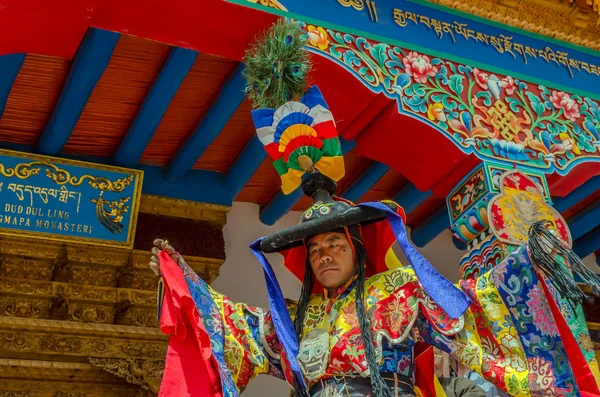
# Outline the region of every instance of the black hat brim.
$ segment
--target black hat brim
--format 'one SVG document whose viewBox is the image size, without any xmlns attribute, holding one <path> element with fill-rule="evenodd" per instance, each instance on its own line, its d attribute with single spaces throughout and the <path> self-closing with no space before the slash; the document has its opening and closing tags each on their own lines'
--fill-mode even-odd
<svg viewBox="0 0 600 397">
<path fill-rule="evenodd" d="M 366 207 L 352 207 L 346 211 L 331 217 L 316 219 L 313 221 L 303 223 L 281 230 L 270 236 L 263 238 L 260 245 L 261 250 L 265 253 L 273 253 L 289 249 L 302 244 L 307 237 L 329 232 L 336 229 L 358 224 L 364 225 L 385 219 L 386 215 L 383 211 Z M 391 203 L 384 203 L 395 211 L 397 208 L 395 204 Z"/>
</svg>

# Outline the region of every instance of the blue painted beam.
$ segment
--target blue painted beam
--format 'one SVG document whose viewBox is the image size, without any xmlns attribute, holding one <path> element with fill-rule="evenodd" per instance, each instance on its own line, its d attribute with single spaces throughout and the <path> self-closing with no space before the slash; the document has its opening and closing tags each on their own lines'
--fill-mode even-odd
<svg viewBox="0 0 600 397">
<path fill-rule="evenodd" d="M 406 214 L 409 214 L 421 204 L 429 197 L 431 196 L 432 192 L 430 191 L 423 192 L 416 188 L 413 184 L 409 182 L 409 183 L 402 188 L 392 199 L 401 206 L 402 206 Z"/>
<path fill-rule="evenodd" d="M 0 116 L 3 114 L 6 104 L 9 95 L 15 80 L 21 68 L 26 56 L 25 54 L 12 54 L 8 55 L 0 56 Z"/>
<path fill-rule="evenodd" d="M 555 209 L 562 213 L 564 211 L 570 208 L 598 190 L 600 190 L 600 175 L 591 178 L 579 187 L 563 198 L 559 198 L 555 200 L 553 205 Z"/>
<path fill-rule="evenodd" d="M 448 216 L 447 209 L 445 206 L 437 211 L 421 224 L 411 231 L 411 237 L 416 246 L 423 247 L 433 240 L 437 236 L 450 226 Z M 589 231 L 600 224 L 600 203 L 568 223 L 574 240 L 582 236 Z M 559 211 L 563 211 L 576 204 L 593 192 L 600 188 L 600 175 L 591 179 L 567 196 L 556 201 L 554 205 Z M 397 194 L 394 200 L 404 207 L 407 214 L 413 210 L 423 201 L 432 194 L 429 192 L 422 192 L 417 189 L 410 183 Z"/>
<path fill-rule="evenodd" d="M 244 64 L 240 63 L 223 86 L 217 98 L 213 103 L 207 113 L 192 133 L 184 145 L 180 149 L 165 171 L 165 178 L 171 182 L 177 182 L 184 178 L 185 174 L 189 171 L 225 126 L 231 117 L 245 98 L 245 80 L 242 75 L 244 68 Z"/>
<path fill-rule="evenodd" d="M 597 227 L 592 231 L 584 236 L 574 241 L 573 246 L 574 251 L 580 258 L 584 258 L 593 253 L 600 248 L 600 227 Z"/>
<path fill-rule="evenodd" d="M 231 205 L 231 200 L 228 192 L 221 184 L 221 174 L 217 172 L 202 170 L 191 170 L 181 182 L 177 184 L 172 184 L 166 181 L 163 176 L 163 168 L 159 166 L 138 165 L 134 168 L 140 169 L 144 171 L 144 176 L 142 192 L 146 194 L 158 195 L 167 197 L 227 206 Z M 63 158 L 99 164 L 111 164 L 112 159 L 108 157 L 80 156 L 71 155 L 62 155 L 59 157 Z M 0 142 L 0 148 L 28 153 L 33 153 L 35 148 L 28 145 L 16 144 L 5 142 Z"/>
<path fill-rule="evenodd" d="M 353 202 L 357 202 L 365 194 L 382 178 L 389 169 L 387 165 L 377 162 L 370 165 L 368 169 L 363 172 L 341 195 L 344 198 Z"/>
<path fill-rule="evenodd" d="M 259 220 L 266 225 L 271 226 L 285 214 L 290 211 L 303 196 L 302 190 L 300 188 L 288 195 L 285 195 L 280 191 L 271 199 L 267 205 L 262 208 L 259 214 Z M 343 154 L 345 154 L 352 150 L 355 146 L 355 141 L 347 141 L 340 138 L 340 141 Z M 281 182 L 277 181 L 278 185 Z"/>
<path fill-rule="evenodd" d="M 89 28 L 79 46 L 59 98 L 52 114 L 46 125 L 38 143 L 37 150 L 43 154 L 56 155 L 60 152 L 68 140 L 90 96 L 109 63 L 114 49 L 120 37 L 120 34 L 103 30 Z"/>
<path fill-rule="evenodd" d="M 160 72 L 149 91 L 130 128 L 114 155 L 114 163 L 120 166 L 132 167 L 137 164 L 147 146 L 150 142 L 176 92 L 196 60 L 198 52 L 177 47 L 173 47 Z"/>
<path fill-rule="evenodd" d="M 232 201 L 235 199 L 256 171 L 266 156 L 263 144 L 261 143 L 256 134 L 254 134 L 234 163 L 227 172 L 223 179 L 223 185 L 228 191 Z"/>
<path fill-rule="evenodd" d="M 339 140 L 340 140 L 340 144 L 343 155 L 345 155 L 355 148 L 356 144 L 357 143 L 353 140 L 346 140 L 340 137 Z"/>
<path fill-rule="evenodd" d="M 191 170 L 186 173 L 185 177 L 175 184 L 171 183 L 164 179 L 163 167 L 143 165 L 139 165 L 135 167 L 144 171 L 143 192 L 147 194 L 157 195 L 186 200 L 229 206 L 232 204 L 230 194 L 221 184 L 222 176 L 219 172 L 201 170 Z"/>
<path fill-rule="evenodd" d="M 568 222 L 569 229 L 573 240 L 576 240 L 582 237 L 596 227 L 600 225 L 600 202 L 595 204 L 588 207 L 584 210 L 579 213 L 571 219 Z"/>
<path fill-rule="evenodd" d="M 450 227 L 447 207 L 444 205 L 423 222 L 411 231 L 411 238 L 414 244 L 419 247 L 423 247 L 425 246 L 446 229 Z"/>
<path fill-rule="evenodd" d="M 262 223 L 269 226 L 274 225 L 280 218 L 291 210 L 302 197 L 303 193 L 301 189 L 298 189 L 288 195 L 285 195 L 279 190 L 274 197 L 259 211 L 259 218 Z"/>
</svg>

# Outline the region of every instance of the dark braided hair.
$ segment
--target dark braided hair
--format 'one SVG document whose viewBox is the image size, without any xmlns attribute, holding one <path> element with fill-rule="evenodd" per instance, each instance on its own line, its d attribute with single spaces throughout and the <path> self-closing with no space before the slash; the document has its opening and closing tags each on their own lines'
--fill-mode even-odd
<svg viewBox="0 0 600 397">
<path fill-rule="evenodd" d="M 353 246 L 357 268 L 356 299 L 356 309 L 369 370 L 372 389 L 377 397 L 391 397 L 389 390 L 379 371 L 379 366 L 371 332 L 372 325 L 369 317 L 366 312 L 364 299 L 365 295 L 365 282 L 366 252 L 357 226 L 349 226 L 347 234 L 349 238 L 349 242 Z M 303 330 L 303 322 L 307 307 L 314 284 L 314 276 L 310 262 L 307 256 L 305 274 L 300 298 L 298 302 L 297 312 L 294 321 L 294 327 L 299 344 L 301 342 Z M 294 386 L 295 396 L 300 397 L 309 396 L 306 390 L 301 384 L 298 379 L 294 379 Z"/>
<path fill-rule="evenodd" d="M 356 258 L 357 266 L 356 304 L 357 317 L 360 325 L 361 336 L 363 340 L 365 351 L 365 355 L 367 359 L 371 381 L 371 386 L 373 391 L 377 397 L 392 397 L 386 383 L 379 371 L 379 366 L 377 361 L 377 357 L 371 333 L 372 326 L 370 318 L 367 314 L 364 301 L 365 293 L 365 284 L 366 252 L 361 240 L 353 239 L 359 243 L 350 242 L 354 245 L 354 249 Z"/>
<path fill-rule="evenodd" d="M 314 275 L 307 255 L 305 274 L 300 297 L 298 303 L 296 315 L 294 322 L 294 326 L 297 339 L 299 344 L 301 342 L 303 329 L 303 323 L 307 307 L 314 284 Z M 296 397 L 309 397 L 308 392 L 305 387 L 303 387 L 299 379 L 294 375 L 294 389 Z"/>
</svg>

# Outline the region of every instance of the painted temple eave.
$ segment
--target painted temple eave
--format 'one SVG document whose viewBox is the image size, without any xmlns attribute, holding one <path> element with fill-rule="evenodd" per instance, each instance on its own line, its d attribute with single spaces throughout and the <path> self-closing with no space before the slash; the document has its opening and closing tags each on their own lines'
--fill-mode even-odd
<svg viewBox="0 0 600 397">
<path fill-rule="evenodd" d="M 281 2 L 288 9 L 284 10 L 265 6 L 263 2 L 243 0 L 227 0 L 234 3 L 261 10 L 265 12 L 300 20 L 309 25 L 319 26 L 377 42 L 381 42 L 438 57 L 454 62 L 466 64 L 496 73 L 512 76 L 528 82 L 549 86 L 565 91 L 599 99 L 600 93 L 592 89 L 598 82 L 600 59 L 598 52 L 586 48 L 494 22 L 422 0 L 407 0 L 399 2 L 377 2 L 377 12 L 372 15 L 363 7 L 344 1 L 328 1 L 308 0 L 301 3 Z M 555 65 L 559 66 L 562 72 L 557 72 Z"/>
</svg>

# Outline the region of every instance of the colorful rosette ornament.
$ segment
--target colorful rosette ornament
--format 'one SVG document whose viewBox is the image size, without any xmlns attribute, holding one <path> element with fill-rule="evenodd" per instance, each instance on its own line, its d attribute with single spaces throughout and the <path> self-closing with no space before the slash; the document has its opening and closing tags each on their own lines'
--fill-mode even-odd
<svg viewBox="0 0 600 397">
<path fill-rule="evenodd" d="M 308 71 L 311 67 L 307 52 L 302 48 L 306 43 L 307 38 L 295 22 L 281 20 L 266 32 L 265 36 L 259 39 L 245 57 L 246 66 L 245 77 L 247 81 L 246 93 L 258 109 L 251 111 L 258 136 L 268 154 L 274 161 L 274 166 L 281 178 L 283 193 L 287 195 L 297 189 L 301 184 L 303 176 L 308 172 L 319 172 L 338 182 L 344 175 L 344 163 L 334 119 L 319 89 L 315 86 L 306 91 Z"/>
<path fill-rule="evenodd" d="M 287 195 L 299 187 L 304 173 L 317 171 L 336 181 L 340 180 L 344 175 L 344 163 L 339 140 L 333 117 L 319 89 L 314 85 L 299 102 L 293 101 L 287 102 L 277 109 L 261 109 L 252 111 L 252 115 L 258 136 L 268 154 L 274 161 L 274 165 L 282 180 L 282 191 Z"/>
</svg>

